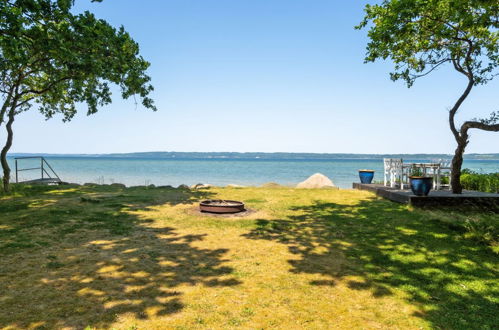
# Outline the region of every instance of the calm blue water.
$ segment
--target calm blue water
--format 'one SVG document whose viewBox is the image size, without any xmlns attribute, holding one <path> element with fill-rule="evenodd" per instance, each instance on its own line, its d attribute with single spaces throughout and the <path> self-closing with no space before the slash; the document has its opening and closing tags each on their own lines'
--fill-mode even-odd
<svg viewBox="0 0 499 330">
<path fill-rule="evenodd" d="M 63 181 L 78 183 L 90 182 L 103 184 L 116 183 L 123 183 L 128 186 L 153 184 L 177 186 L 181 184 L 190 185 L 200 183 L 206 183 L 223 186 L 228 184 L 249 185 L 259 185 L 269 182 L 276 182 L 283 185 L 294 185 L 313 174 L 318 172 L 327 176 L 338 186 L 342 188 L 351 188 L 351 184 L 358 181 L 357 169 L 372 169 L 376 171 L 375 180 L 382 180 L 383 161 L 378 159 L 358 159 L 352 160 L 342 159 L 320 160 L 279 160 L 203 159 L 188 160 L 174 159 L 140 159 L 118 158 L 72 157 L 45 157 Z M 499 172 L 499 160 L 466 160 L 463 167 L 486 173 L 491 172 Z M 35 179 L 40 177 L 40 171 L 25 171 L 20 174 L 19 180 Z M 20 168 L 38 167 L 39 161 L 23 160 Z M 404 162 L 429 162 L 422 160 L 413 160 L 405 159 Z M 11 166 L 14 172 L 14 159 L 10 159 Z"/>
</svg>

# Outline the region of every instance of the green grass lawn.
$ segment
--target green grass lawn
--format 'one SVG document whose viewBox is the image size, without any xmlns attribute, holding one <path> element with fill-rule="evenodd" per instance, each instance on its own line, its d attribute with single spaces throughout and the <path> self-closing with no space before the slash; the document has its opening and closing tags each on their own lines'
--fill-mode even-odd
<svg viewBox="0 0 499 330">
<path fill-rule="evenodd" d="M 237 328 L 327 329 L 336 328 L 391 328 L 494 329 L 499 323 L 498 245 L 497 240 L 498 216 L 477 211 L 419 210 L 380 199 L 365 191 L 274 188 L 216 188 L 194 191 L 188 189 L 100 186 L 63 186 L 59 187 L 16 187 L 12 196 L 0 196 L 0 328 L 150 329 Z M 197 202 L 205 197 L 243 200 L 251 212 L 242 216 L 217 218 L 197 212 Z"/>
</svg>

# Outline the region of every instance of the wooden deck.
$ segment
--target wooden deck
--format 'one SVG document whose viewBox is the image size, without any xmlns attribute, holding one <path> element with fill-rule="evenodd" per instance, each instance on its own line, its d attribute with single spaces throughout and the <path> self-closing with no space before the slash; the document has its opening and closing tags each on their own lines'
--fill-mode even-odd
<svg viewBox="0 0 499 330">
<path fill-rule="evenodd" d="M 452 194 L 451 191 L 447 190 L 430 191 L 429 196 L 417 196 L 413 194 L 411 190 L 402 190 L 398 188 L 385 187 L 385 186 L 378 184 L 369 184 L 353 183 L 353 188 L 356 189 L 370 191 L 381 197 L 383 197 L 395 202 L 408 204 L 419 207 L 453 206 L 469 206 L 485 208 L 495 212 L 499 212 L 499 194 L 478 192 L 476 191 L 465 191 L 461 194 Z"/>
</svg>

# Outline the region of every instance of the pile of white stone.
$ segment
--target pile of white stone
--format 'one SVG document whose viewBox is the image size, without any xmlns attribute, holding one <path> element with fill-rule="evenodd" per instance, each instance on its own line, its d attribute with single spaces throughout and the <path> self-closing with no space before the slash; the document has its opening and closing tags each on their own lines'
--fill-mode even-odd
<svg viewBox="0 0 499 330">
<path fill-rule="evenodd" d="M 336 188 L 336 187 L 332 181 L 326 176 L 320 173 L 315 173 L 317 174 L 314 174 L 304 181 L 299 183 L 296 187 L 297 188 Z"/>
</svg>

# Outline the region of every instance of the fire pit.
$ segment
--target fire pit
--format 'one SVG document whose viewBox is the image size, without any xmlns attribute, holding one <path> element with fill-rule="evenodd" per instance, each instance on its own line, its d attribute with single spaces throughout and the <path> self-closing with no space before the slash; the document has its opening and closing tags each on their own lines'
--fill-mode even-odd
<svg viewBox="0 0 499 330">
<path fill-rule="evenodd" d="M 236 213 L 240 212 L 245 211 L 244 203 L 238 201 L 228 200 L 205 200 L 200 203 L 200 211 L 203 212 L 222 214 L 229 213 Z"/>
</svg>

